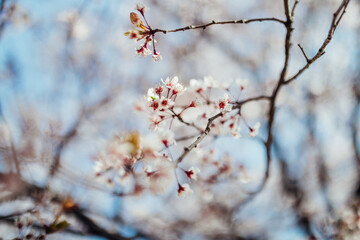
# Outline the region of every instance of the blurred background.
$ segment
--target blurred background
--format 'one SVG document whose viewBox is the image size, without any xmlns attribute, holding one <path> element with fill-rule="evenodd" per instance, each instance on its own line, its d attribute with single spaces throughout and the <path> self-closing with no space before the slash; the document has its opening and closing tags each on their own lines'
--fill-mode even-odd
<svg viewBox="0 0 360 240">
<path fill-rule="evenodd" d="M 215 25 L 206 29 L 156 35 L 156 48 L 164 59 L 158 62 L 135 55 L 135 48 L 140 45 L 124 36 L 124 32 L 134 28 L 128 16 L 136 6 L 136 1 L 74 0 L 52 1 L 0 0 L 0 239 L 14 239 L 20 235 L 16 219 L 34 207 L 53 214 L 52 208 L 61 206 L 68 211 L 61 215 L 71 225 L 67 228 L 49 235 L 47 239 L 290 239 L 360 239 L 359 187 L 360 179 L 360 145 L 359 141 L 360 109 L 360 51 L 360 1 L 352 0 L 324 55 L 296 80 L 282 89 L 276 103 L 277 111 L 274 125 L 273 158 L 270 177 L 264 190 L 250 199 L 247 193 L 256 189 L 263 177 L 266 163 L 265 149 L 258 140 L 246 137 L 235 139 L 231 136 L 222 135 L 204 143 L 204 149 L 197 151 L 184 160 L 185 165 L 209 155 L 221 163 L 226 162 L 246 172 L 247 179 L 234 179 L 231 173 L 206 186 L 201 181 L 192 183 L 193 194 L 183 200 L 176 196 L 176 186 L 161 194 L 145 192 L 137 196 L 114 197 L 112 190 L 95 178 L 94 157 L 101 151 L 103 144 L 114 135 L 138 130 L 142 134 L 148 134 L 148 118 L 134 111 L 134 104 L 144 101 L 147 89 L 158 84 L 161 78 L 179 76 L 180 82 L 187 86 L 190 79 L 202 79 L 208 75 L 220 82 L 231 82 L 237 79 L 247 79 L 248 86 L 242 99 L 271 94 L 276 84 L 283 66 L 285 27 L 275 22 L 258 22 L 241 25 Z M 171 29 L 215 21 L 271 17 L 285 19 L 282 1 L 208 0 L 195 0 L 169 1 L 145 0 L 144 4 L 151 9 L 145 13 L 151 28 Z M 307 63 L 296 44 L 300 43 L 309 57 L 315 55 L 328 33 L 333 14 L 340 4 L 341 0 L 325 0 L 321 1 L 301 0 L 296 8 L 288 77 L 293 75 Z M 266 139 L 268 104 L 260 101 L 246 104 L 242 110 L 249 123 L 262 122 L 259 139 Z M 36 231 L 45 228 L 39 223 L 32 226 Z"/>
</svg>

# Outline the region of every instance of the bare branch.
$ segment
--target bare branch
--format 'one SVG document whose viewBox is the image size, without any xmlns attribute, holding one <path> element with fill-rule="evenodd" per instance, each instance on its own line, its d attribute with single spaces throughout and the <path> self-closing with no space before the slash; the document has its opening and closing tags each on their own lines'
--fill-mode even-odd
<svg viewBox="0 0 360 240">
<path fill-rule="evenodd" d="M 264 18 L 244 19 L 227 21 L 213 21 L 209 23 L 200 25 L 191 25 L 184 27 L 171 30 L 155 29 L 150 32 L 153 34 L 160 32 L 166 34 L 166 33 L 183 31 L 197 29 L 205 29 L 210 26 L 215 25 L 234 24 L 246 24 L 254 22 L 258 22 L 271 21 L 281 23 L 281 24 L 285 24 L 285 22 L 284 21 L 277 18 L 271 17 L 273 18 Z"/>
<path fill-rule="evenodd" d="M 298 44 L 298 46 L 302 52 L 304 57 L 305 57 L 307 63 L 309 63 L 309 60 L 304 50 L 300 44 Z"/>
<path fill-rule="evenodd" d="M 202 132 L 192 144 L 187 147 L 185 147 L 183 152 L 176 161 L 176 165 L 177 165 L 189 154 L 192 149 L 196 148 L 201 141 L 209 134 L 210 130 L 210 126 L 214 120 L 218 118 L 223 116 L 223 113 L 221 112 L 208 119 L 208 122 L 204 132 Z"/>
<path fill-rule="evenodd" d="M 299 70 L 294 76 L 285 81 L 285 84 L 291 83 L 294 80 L 299 76 L 307 69 L 308 69 L 310 65 L 323 55 L 325 49 L 332 39 L 334 33 L 339 23 L 343 16 L 350 1 L 351 0 L 343 0 L 337 10 L 333 15 L 332 23 L 331 23 L 328 34 L 326 38 L 323 42 L 321 46 L 315 56 L 310 59 L 309 60 L 306 65 Z"/>
<path fill-rule="evenodd" d="M 234 109 L 239 108 L 243 105 L 250 102 L 262 100 L 270 100 L 271 98 L 271 96 L 269 96 L 261 95 L 261 96 L 250 98 L 247 99 L 242 101 L 236 102 L 234 104 Z"/>
<path fill-rule="evenodd" d="M 293 18 L 295 13 L 295 9 L 297 5 L 299 2 L 299 0 L 296 0 L 294 3 L 294 4 L 291 11 L 291 17 Z"/>
</svg>

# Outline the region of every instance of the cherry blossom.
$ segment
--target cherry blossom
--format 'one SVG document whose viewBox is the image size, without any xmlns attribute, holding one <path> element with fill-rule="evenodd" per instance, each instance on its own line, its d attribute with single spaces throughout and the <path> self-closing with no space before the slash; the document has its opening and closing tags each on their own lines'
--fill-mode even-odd
<svg viewBox="0 0 360 240">
<path fill-rule="evenodd" d="M 163 58 L 162 57 L 159 52 L 158 52 L 155 50 L 154 49 L 154 53 L 152 57 L 155 62 L 159 61 Z"/>
<path fill-rule="evenodd" d="M 183 197 L 184 198 L 190 194 L 194 193 L 193 192 L 190 187 L 189 184 L 181 184 L 183 185 L 178 184 L 178 195 L 179 197 Z"/>
<path fill-rule="evenodd" d="M 166 87 L 171 90 L 175 87 L 176 84 L 178 84 L 178 77 L 176 76 L 171 79 L 169 77 L 164 80 L 162 78 L 161 81 L 165 86 Z"/>
<path fill-rule="evenodd" d="M 252 129 L 247 123 L 245 119 L 239 112 L 231 115 L 232 107 L 229 91 L 211 77 L 206 77 L 202 80 L 191 79 L 189 89 L 179 82 L 179 78 L 175 76 L 161 79 L 159 85 L 148 89 L 144 101 L 147 107 L 141 107 L 141 111 L 148 114 L 149 122 L 149 129 L 153 130 L 153 134 L 140 137 L 138 133 L 134 133 L 123 136 L 114 136 L 96 158 L 95 171 L 98 178 L 102 178 L 109 186 L 118 183 L 122 186 L 129 185 L 135 180 L 132 194 L 141 193 L 147 187 L 152 193 L 158 193 L 161 188 L 163 182 L 167 183 L 170 175 L 175 176 L 178 184 L 178 195 L 183 197 L 193 192 L 188 184 L 181 185 L 175 170 L 180 169 L 184 172 L 189 180 L 197 180 L 197 176 L 200 171 L 198 167 L 191 167 L 187 170 L 183 169 L 176 160 L 176 144 L 175 135 L 182 130 L 185 125 L 202 132 L 211 117 L 219 114 L 219 109 L 222 116 L 212 121 L 210 125 L 212 135 L 231 134 L 235 137 L 239 137 L 239 123 L 241 119 L 250 130 L 250 135 L 256 135 L 260 126 L 258 123 Z M 229 176 L 234 172 L 230 159 L 215 160 L 215 155 L 210 150 L 211 161 L 204 157 L 199 157 L 201 167 L 205 168 L 209 165 L 216 167 L 216 171 L 210 177 L 205 177 L 206 181 L 215 182 L 219 177 Z M 145 170 L 140 173 L 135 167 L 139 162 Z M 146 184 L 140 181 L 138 175 L 147 178 Z M 223 97 L 216 99 L 219 91 L 223 91 Z M 192 151 L 202 151 L 200 149 Z"/>
<path fill-rule="evenodd" d="M 225 93 L 223 98 L 220 98 L 217 103 L 217 105 L 220 109 L 223 112 L 227 112 L 232 110 L 232 107 L 230 103 L 231 101 L 227 93 Z"/>
<path fill-rule="evenodd" d="M 239 86 L 241 91 L 245 90 L 246 89 L 248 85 L 248 81 L 245 79 L 236 79 L 235 82 L 237 86 Z"/>
<path fill-rule="evenodd" d="M 250 128 L 250 136 L 254 137 L 258 135 L 258 132 L 261 125 L 260 122 L 258 122 L 253 126 L 255 127 Z"/>
<path fill-rule="evenodd" d="M 184 171 L 189 179 L 197 180 L 197 175 L 200 171 L 200 169 L 198 168 L 191 167 L 188 171 Z"/>
<path fill-rule="evenodd" d="M 139 11 L 142 15 L 143 14 L 148 10 L 150 9 L 141 2 L 137 4 L 135 10 Z"/>
<path fill-rule="evenodd" d="M 150 8 L 147 8 L 144 4 L 140 3 L 138 5 L 137 3 L 135 10 L 137 10 L 141 15 L 145 21 L 145 25 L 143 22 L 140 17 L 136 13 L 132 12 L 130 14 L 130 20 L 134 26 L 135 25 L 138 29 L 136 30 L 130 30 L 124 33 L 124 35 L 136 41 L 139 41 L 144 39 L 144 43 L 138 48 L 137 47 L 135 52 L 137 55 L 145 57 L 151 54 L 151 50 L 147 47 L 150 46 L 152 42 L 153 44 L 153 52 L 152 59 L 156 62 L 162 59 L 162 57 L 159 52 L 156 51 L 155 46 L 156 40 L 154 39 L 155 35 L 154 31 L 153 31 L 145 17 L 145 12 Z"/>
<path fill-rule="evenodd" d="M 169 130 L 163 130 L 159 132 L 159 136 L 160 140 L 166 148 L 167 148 L 172 145 L 176 144 L 175 138 L 174 138 L 175 136 L 174 132 Z"/>
<path fill-rule="evenodd" d="M 141 45 L 138 49 L 137 47 L 136 52 L 137 55 L 145 57 L 151 54 L 151 51 L 148 49 L 146 44 Z"/>
<path fill-rule="evenodd" d="M 162 95 L 161 99 L 159 99 L 160 108 L 158 109 L 161 111 L 171 108 L 175 103 L 169 98 L 163 97 Z"/>
</svg>

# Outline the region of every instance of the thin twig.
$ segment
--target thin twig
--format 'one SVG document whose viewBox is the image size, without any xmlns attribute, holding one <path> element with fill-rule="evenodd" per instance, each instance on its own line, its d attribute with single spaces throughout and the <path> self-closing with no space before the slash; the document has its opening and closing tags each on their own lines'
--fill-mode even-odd
<svg viewBox="0 0 360 240">
<path fill-rule="evenodd" d="M 271 98 L 271 96 L 268 96 L 262 95 L 260 96 L 249 98 L 245 100 L 237 102 L 234 103 L 233 106 L 234 109 L 240 108 L 241 106 L 250 102 L 262 100 L 270 100 Z"/>
<path fill-rule="evenodd" d="M 205 129 L 197 138 L 194 142 L 187 147 L 185 147 L 183 152 L 176 161 L 176 166 L 189 154 L 192 149 L 196 148 L 201 141 L 208 135 L 210 131 L 210 127 L 213 121 L 218 118 L 223 116 L 223 113 L 221 112 L 208 119 L 208 121 L 207 125 Z"/>
<path fill-rule="evenodd" d="M 297 5 L 299 2 L 299 0 L 296 0 L 294 3 L 294 4 L 291 11 L 291 17 L 294 17 L 295 9 Z"/>
<path fill-rule="evenodd" d="M 307 63 L 309 63 L 309 59 L 306 54 L 304 50 L 300 44 L 298 44 L 298 46 L 303 54 L 303 55 L 305 58 Z"/>
<path fill-rule="evenodd" d="M 273 18 L 265 18 L 245 19 L 236 20 L 224 21 L 213 21 L 209 23 L 200 25 L 191 25 L 184 27 L 171 30 L 155 29 L 152 30 L 151 33 L 154 34 L 158 32 L 165 33 L 163 34 L 174 32 L 184 31 L 188 30 L 199 29 L 205 29 L 210 26 L 213 25 L 233 24 L 246 24 L 254 22 L 258 22 L 269 21 L 278 22 L 282 24 L 284 24 L 286 23 L 282 20 L 277 18 L 271 17 Z"/>
<path fill-rule="evenodd" d="M 196 135 L 189 135 L 191 136 L 187 136 L 176 138 L 175 141 L 177 142 L 184 141 L 195 138 L 196 137 L 198 136 Z"/>
</svg>

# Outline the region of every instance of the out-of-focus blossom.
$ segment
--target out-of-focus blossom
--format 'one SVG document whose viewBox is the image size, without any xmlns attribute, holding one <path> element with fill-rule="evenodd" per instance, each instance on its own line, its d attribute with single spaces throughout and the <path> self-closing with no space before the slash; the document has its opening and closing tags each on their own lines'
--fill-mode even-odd
<svg viewBox="0 0 360 240">
<path fill-rule="evenodd" d="M 151 51 L 148 49 L 146 44 L 141 45 L 138 49 L 137 47 L 136 52 L 137 55 L 145 57 L 151 54 Z"/>
<path fill-rule="evenodd" d="M 197 108 L 195 107 L 200 107 L 204 104 L 203 103 L 200 99 L 196 99 L 192 101 L 188 107 Z"/>
<path fill-rule="evenodd" d="M 191 79 L 190 82 L 190 88 L 194 90 L 195 92 L 199 93 L 204 91 L 205 86 L 201 80 L 193 79 Z"/>
<path fill-rule="evenodd" d="M 160 140 L 164 145 L 166 148 L 174 144 L 176 144 L 174 132 L 169 130 L 163 130 L 159 132 L 159 136 Z"/>
<path fill-rule="evenodd" d="M 152 57 L 155 62 L 159 61 L 163 58 L 162 57 L 159 52 L 155 51 L 154 52 L 154 53 Z"/>
<path fill-rule="evenodd" d="M 141 2 L 137 4 L 135 10 L 136 10 L 143 14 L 148 10 L 150 9 Z"/>
<path fill-rule="evenodd" d="M 200 171 L 200 169 L 199 168 L 191 167 L 188 171 L 184 171 L 189 179 L 197 180 L 197 175 Z"/>
<path fill-rule="evenodd" d="M 254 137 L 258 135 L 259 129 L 261 125 L 260 122 L 258 122 L 253 126 L 255 127 L 250 128 L 250 136 Z"/>
<path fill-rule="evenodd" d="M 190 194 L 194 193 L 193 192 L 190 187 L 189 184 L 181 184 L 183 185 L 178 184 L 178 195 L 179 197 L 183 197 L 184 198 Z"/>
<path fill-rule="evenodd" d="M 241 91 L 247 88 L 248 84 L 248 81 L 245 79 L 236 79 L 235 82 L 237 86 L 239 86 Z"/>
</svg>

